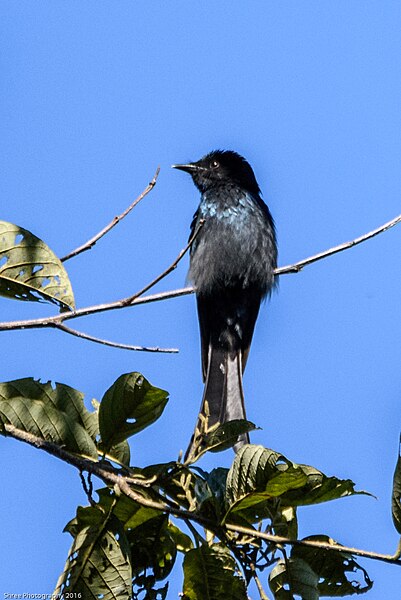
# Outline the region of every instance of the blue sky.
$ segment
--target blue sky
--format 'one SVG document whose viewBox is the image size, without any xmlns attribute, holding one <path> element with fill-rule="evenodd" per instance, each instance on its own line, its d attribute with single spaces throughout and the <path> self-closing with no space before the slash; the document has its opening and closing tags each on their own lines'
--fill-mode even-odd
<svg viewBox="0 0 401 600">
<path fill-rule="evenodd" d="M 169 264 L 185 243 L 198 196 L 188 176 L 170 169 L 170 164 L 195 159 L 215 148 L 235 149 L 249 159 L 277 225 L 281 266 L 370 231 L 401 212 L 401 5 L 397 0 L 309 1 L 301 0 L 230 2 L 98 1 L 3 0 L 0 5 L 0 116 L 1 219 L 26 227 L 47 242 L 60 256 L 85 241 L 123 210 L 146 185 L 160 164 L 161 172 L 156 188 L 133 213 L 91 251 L 66 263 L 79 307 L 114 300 L 137 291 Z M 282 276 L 278 292 L 261 311 L 245 376 L 245 393 L 249 419 L 263 428 L 251 440 L 282 452 L 294 461 L 313 465 L 328 474 L 352 479 L 359 489 L 368 490 L 378 498 L 356 497 L 299 510 L 300 534 L 327 533 L 343 544 L 392 554 L 398 541 L 390 516 L 391 483 L 400 431 L 401 361 L 401 231 L 400 226 L 365 244 L 307 268 L 302 274 Z M 197 320 L 193 296 L 74 321 L 83 331 L 125 343 L 180 347 L 179 356 L 135 353 L 94 345 L 51 330 L 2 332 L 1 381 L 28 376 L 66 383 L 97 399 L 120 374 L 136 370 L 170 393 L 170 401 L 161 420 L 131 442 L 133 463 L 141 465 L 174 459 L 188 443 L 202 395 Z M 56 460 L 12 440 L 1 439 L 0 465 L 3 476 L 0 592 L 51 592 L 71 544 L 69 535 L 60 533 L 78 505 L 87 503 L 76 471 Z M 362 561 L 376 584 L 367 597 L 374 600 L 392 597 L 401 584 L 401 570 L 381 563 Z M 53 315 L 54 307 L 0 299 L 1 321 Z M 156 290 L 176 289 L 185 283 L 187 258 Z M 232 462 L 229 452 L 203 459 L 204 469 Z M 168 596 L 175 599 L 180 590 L 181 572 L 176 568 Z"/>
</svg>

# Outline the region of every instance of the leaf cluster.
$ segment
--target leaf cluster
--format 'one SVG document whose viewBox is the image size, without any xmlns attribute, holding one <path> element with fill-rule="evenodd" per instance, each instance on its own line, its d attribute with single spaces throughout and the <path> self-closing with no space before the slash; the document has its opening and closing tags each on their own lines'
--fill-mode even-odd
<svg viewBox="0 0 401 600">
<path fill-rule="evenodd" d="M 92 400 L 93 412 L 86 409 L 82 392 L 62 384 L 43 383 L 27 378 L 0 384 L 0 428 L 6 436 L 10 427 L 62 448 L 90 465 L 86 470 L 96 474 L 95 466 L 107 467 L 101 476 L 107 485 L 97 490 L 97 500 L 93 496 L 90 475 L 85 487 L 89 500 L 89 506 L 79 508 L 65 529 L 74 538 L 66 564 L 54 591 L 61 594 L 80 593 L 82 598 L 118 598 L 155 599 L 167 597 L 169 576 L 179 554 L 183 554 L 183 597 L 189 599 L 247 599 L 247 585 L 270 567 L 269 585 L 275 599 L 290 599 L 295 594 L 307 599 L 323 596 L 342 596 L 365 593 L 373 585 L 367 573 L 350 553 L 293 544 L 289 557 L 281 544 L 258 537 L 260 531 L 289 540 L 298 540 L 298 508 L 365 492 L 356 491 L 353 482 L 326 475 L 314 467 L 295 463 L 279 452 L 257 445 L 244 445 L 238 453 L 229 469 L 220 467 L 207 472 L 194 464 L 177 461 L 143 467 L 131 465 L 127 438 L 138 433 L 161 416 L 169 393 L 151 385 L 139 372 L 120 376 L 105 393 L 100 403 Z M 233 436 L 232 428 L 223 428 L 208 440 L 213 451 L 226 448 Z M 395 525 L 399 520 L 399 465 L 395 476 L 393 510 Z M 108 471 L 127 483 L 129 492 L 123 494 L 119 485 L 108 480 Z M 318 534 L 304 539 L 339 545 L 326 534 Z M 238 423 L 234 427 L 245 428 L 250 424 Z"/>
</svg>

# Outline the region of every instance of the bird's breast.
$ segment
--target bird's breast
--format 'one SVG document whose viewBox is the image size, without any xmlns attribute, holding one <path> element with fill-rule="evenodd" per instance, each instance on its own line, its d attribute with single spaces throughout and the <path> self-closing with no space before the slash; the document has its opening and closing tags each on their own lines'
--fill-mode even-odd
<svg viewBox="0 0 401 600">
<path fill-rule="evenodd" d="M 189 277 L 195 285 L 198 293 L 208 294 L 222 288 L 241 286 L 258 286 L 262 294 L 269 290 L 273 283 L 273 272 L 276 261 L 276 252 L 273 226 L 268 221 L 257 205 L 245 197 L 241 197 L 235 202 L 213 202 L 207 198 L 200 204 L 198 216 L 205 221 L 192 249 Z"/>
</svg>

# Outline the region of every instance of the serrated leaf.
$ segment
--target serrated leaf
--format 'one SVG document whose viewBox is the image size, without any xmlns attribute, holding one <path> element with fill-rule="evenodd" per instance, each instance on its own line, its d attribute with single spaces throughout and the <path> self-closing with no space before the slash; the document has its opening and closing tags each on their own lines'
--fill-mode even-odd
<svg viewBox="0 0 401 600">
<path fill-rule="evenodd" d="M 120 522 L 114 517 L 107 517 L 99 513 L 99 522 L 94 525 L 78 528 L 64 570 L 57 583 L 54 593 L 64 597 L 68 593 L 76 595 L 84 600 L 96 600 L 100 597 L 104 600 L 130 600 L 132 596 L 132 574 L 130 560 L 130 550 L 124 530 Z"/>
<path fill-rule="evenodd" d="M 290 558 L 287 562 L 283 560 L 279 561 L 269 575 L 269 585 L 271 590 L 274 595 L 275 600 L 293 600 L 294 594 L 300 597 L 304 600 L 319 600 L 318 585 L 318 577 L 316 574 L 306 562 L 298 558 Z"/>
<path fill-rule="evenodd" d="M 158 419 L 163 411 L 168 399 L 168 392 L 152 386 L 140 373 L 135 372 L 121 375 L 104 395 L 99 408 L 99 425 L 103 446 L 108 449 L 112 446 L 120 443 L 132 435 L 137 433 Z"/>
<path fill-rule="evenodd" d="M 393 479 L 392 498 L 392 516 L 394 525 L 398 533 L 401 534 L 401 455 L 399 450 L 398 460 L 397 461 Z"/>
<path fill-rule="evenodd" d="M 245 445 L 239 451 L 227 476 L 226 497 L 227 512 L 225 519 L 232 517 L 246 519 L 253 521 L 268 517 L 275 520 L 276 503 L 268 502 L 275 498 L 279 499 L 282 508 L 323 502 L 339 498 L 343 496 L 364 493 L 355 491 L 353 482 L 349 480 L 343 480 L 333 477 L 328 477 L 313 467 L 294 463 L 279 453 L 261 446 L 251 445 Z"/>
<path fill-rule="evenodd" d="M 292 506 L 303 506 L 326 502 L 348 496 L 355 495 L 365 495 L 372 496 L 368 492 L 355 490 L 355 485 L 353 481 L 349 479 L 344 480 L 333 476 L 327 476 L 313 467 L 307 465 L 299 464 L 298 467 L 303 471 L 307 478 L 307 482 L 305 486 L 301 488 L 288 491 L 282 498 L 283 505 Z"/>
<path fill-rule="evenodd" d="M 97 459 L 97 451 L 94 439 L 97 429 L 97 417 L 95 413 L 89 413 L 84 405 L 82 393 L 64 384 L 56 383 L 54 389 L 50 383 L 41 383 L 31 378 L 25 378 L 0 384 L 0 424 L 10 424 L 23 431 L 31 433 L 47 441 L 64 446 L 67 450 Z"/>
<path fill-rule="evenodd" d="M 290 555 L 295 558 L 299 558 L 308 563 L 311 568 L 317 575 L 319 579 L 318 589 L 320 596 L 337 597 L 341 597 L 353 594 L 359 595 L 365 593 L 371 589 L 373 585 L 365 569 L 358 564 L 350 553 L 346 552 L 336 552 L 324 549 L 301 546 L 294 546 Z M 304 540 L 322 542 L 328 544 L 339 544 L 334 540 L 325 535 L 315 535 L 304 538 Z"/>
<path fill-rule="evenodd" d="M 266 484 L 273 475 L 277 474 L 277 465 L 285 463 L 286 459 L 280 454 L 272 450 L 267 449 L 259 445 L 248 444 L 242 447 L 237 454 L 227 476 L 226 495 L 226 500 L 228 507 L 248 494 L 257 491 L 264 491 Z"/>
<path fill-rule="evenodd" d="M 188 552 L 185 556 L 183 566 L 184 573 L 183 600 L 247 600 L 246 586 L 242 577 L 239 573 L 235 561 L 227 549 L 217 543 L 210 546 L 203 545 Z"/>
<path fill-rule="evenodd" d="M 303 486 L 306 480 L 304 473 L 298 468 L 290 466 L 285 472 L 280 472 L 272 476 L 270 480 L 266 482 L 265 489 L 263 492 L 257 492 L 246 495 L 243 500 L 239 500 L 235 505 L 235 510 L 240 510 L 267 499 L 275 498 L 281 496 L 289 490 L 299 488 Z"/>
<path fill-rule="evenodd" d="M 233 519 L 237 522 L 241 520 L 253 522 L 266 518 L 276 519 L 277 503 L 276 498 L 280 498 L 290 489 L 301 487 L 306 483 L 306 476 L 298 466 L 291 462 L 282 455 L 274 451 L 255 445 L 247 445 L 240 449 L 227 476 L 226 495 L 226 502 L 227 512 L 224 519 Z"/>
<path fill-rule="evenodd" d="M 60 260 L 45 243 L 26 229 L 4 221 L 0 221 L 0 295 L 20 300 L 31 301 L 47 301 L 58 305 L 61 310 L 74 310 L 75 304 L 71 284 L 66 271 Z"/>
</svg>

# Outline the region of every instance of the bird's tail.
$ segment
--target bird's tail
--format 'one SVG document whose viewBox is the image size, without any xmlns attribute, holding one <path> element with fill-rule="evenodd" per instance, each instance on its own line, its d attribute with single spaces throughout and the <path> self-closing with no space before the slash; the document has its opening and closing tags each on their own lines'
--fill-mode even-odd
<svg viewBox="0 0 401 600">
<path fill-rule="evenodd" d="M 233 420 L 246 419 L 242 381 L 242 350 L 232 351 L 220 348 L 213 348 L 210 344 L 208 356 L 208 365 L 202 402 L 195 431 L 185 455 L 185 460 L 195 452 L 203 434 L 214 427 Z M 236 452 L 243 445 L 250 442 L 248 434 L 241 434 L 234 447 Z"/>
</svg>

